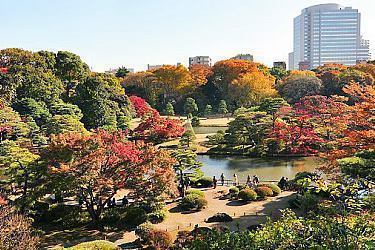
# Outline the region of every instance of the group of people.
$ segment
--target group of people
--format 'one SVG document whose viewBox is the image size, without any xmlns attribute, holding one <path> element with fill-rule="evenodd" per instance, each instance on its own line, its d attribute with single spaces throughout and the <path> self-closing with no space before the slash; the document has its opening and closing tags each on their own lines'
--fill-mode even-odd
<svg viewBox="0 0 375 250">
<path fill-rule="evenodd" d="M 257 175 L 253 175 L 252 179 L 248 174 L 246 185 L 250 187 L 255 187 L 260 183 L 259 178 Z M 237 186 L 240 184 L 238 178 L 237 174 L 233 174 L 233 186 Z M 221 186 L 224 186 L 225 182 L 225 177 L 223 172 L 220 176 L 220 180 Z M 216 176 L 213 176 L 213 186 L 214 190 L 217 186 L 217 184 L 218 180 L 216 178 Z"/>
</svg>

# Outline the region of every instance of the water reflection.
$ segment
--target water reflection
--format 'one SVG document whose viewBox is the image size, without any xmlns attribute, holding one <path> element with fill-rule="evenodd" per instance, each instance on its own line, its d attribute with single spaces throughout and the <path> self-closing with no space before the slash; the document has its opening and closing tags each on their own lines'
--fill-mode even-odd
<svg viewBox="0 0 375 250">
<path fill-rule="evenodd" d="M 294 177 L 296 173 L 304 171 L 314 171 L 320 162 L 319 158 L 310 157 L 298 158 L 266 158 L 268 159 L 260 158 L 251 158 L 231 156 L 215 156 L 199 155 L 198 160 L 203 163 L 202 171 L 208 176 L 219 176 L 222 172 L 229 179 L 236 173 L 240 181 L 245 181 L 248 175 L 252 176 L 257 174 L 261 180 L 279 180 L 282 176 L 290 178 Z"/>
</svg>

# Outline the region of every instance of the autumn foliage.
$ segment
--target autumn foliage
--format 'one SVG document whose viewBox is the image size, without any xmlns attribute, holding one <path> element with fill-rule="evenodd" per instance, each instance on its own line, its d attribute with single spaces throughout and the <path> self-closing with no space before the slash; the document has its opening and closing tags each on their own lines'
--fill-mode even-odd
<svg viewBox="0 0 375 250">
<path fill-rule="evenodd" d="M 160 199 L 173 196 L 175 191 L 173 164 L 173 160 L 167 152 L 161 151 L 146 145 L 141 144 L 137 145 L 132 142 L 127 141 L 125 135 L 121 132 L 110 133 L 102 129 L 90 134 L 69 133 L 52 137 L 51 143 L 42 156 L 50 171 L 53 180 L 57 183 L 62 182 L 61 184 L 70 191 L 75 190 L 83 200 L 84 204 L 94 221 L 98 221 L 106 203 L 113 197 L 118 189 L 122 188 L 126 188 L 133 191 L 133 196 L 140 200 L 149 199 Z M 142 193 L 140 187 L 148 187 Z"/>
</svg>

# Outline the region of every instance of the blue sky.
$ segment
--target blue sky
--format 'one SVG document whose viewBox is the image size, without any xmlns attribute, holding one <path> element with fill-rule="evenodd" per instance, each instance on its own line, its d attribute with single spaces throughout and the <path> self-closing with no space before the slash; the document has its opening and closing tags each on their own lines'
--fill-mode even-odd
<svg viewBox="0 0 375 250">
<path fill-rule="evenodd" d="M 40 50 L 68 50 L 78 54 L 96 71 L 102 71 L 123 65 L 138 70 L 144 70 L 148 64 L 173 64 L 180 62 L 187 65 L 189 56 L 208 55 L 215 61 L 227 58 L 239 53 L 250 53 L 255 56 L 255 60 L 269 65 L 278 60 L 287 60 L 287 55 L 292 49 L 292 27 L 293 18 L 300 14 L 301 9 L 312 5 L 328 2 L 319 0 L 0 0 L 0 22 L 2 26 L 0 33 L 0 48 L 17 47 L 35 51 Z M 375 54 L 375 0 L 337 0 L 336 3 L 358 8 L 362 14 L 362 34 L 372 42 L 372 53 Z"/>
</svg>

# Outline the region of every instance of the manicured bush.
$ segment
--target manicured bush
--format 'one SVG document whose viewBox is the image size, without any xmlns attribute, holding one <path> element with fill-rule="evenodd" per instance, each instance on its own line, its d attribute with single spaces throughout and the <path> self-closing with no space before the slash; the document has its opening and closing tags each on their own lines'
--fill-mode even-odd
<svg viewBox="0 0 375 250">
<path fill-rule="evenodd" d="M 265 186 L 270 188 L 272 190 L 273 194 L 273 196 L 277 196 L 278 195 L 282 192 L 280 188 L 281 187 L 276 186 L 278 185 L 272 184 L 266 184 Z"/>
<path fill-rule="evenodd" d="M 161 250 L 168 249 L 172 246 L 173 242 L 173 239 L 170 233 L 165 231 L 152 228 L 150 225 L 146 224 L 138 227 L 135 231 L 136 234 L 140 239 L 142 245 L 150 247 L 146 249 L 154 249 Z"/>
<path fill-rule="evenodd" d="M 232 195 L 238 195 L 238 194 L 240 191 L 238 187 L 234 186 L 233 186 L 229 188 L 229 193 Z"/>
<path fill-rule="evenodd" d="M 253 190 L 249 188 L 244 188 L 246 189 L 241 190 L 238 195 L 238 198 L 244 201 L 253 201 L 257 199 L 257 193 Z"/>
<path fill-rule="evenodd" d="M 187 210 L 200 210 L 207 206 L 207 200 L 203 197 L 200 196 L 196 194 L 191 194 L 187 195 L 181 200 L 179 205 L 182 209 Z"/>
<path fill-rule="evenodd" d="M 162 210 L 159 210 L 152 212 L 148 214 L 148 219 L 151 223 L 155 224 L 160 223 L 164 221 L 166 219 L 167 215 L 165 210 L 161 209 Z"/>
<path fill-rule="evenodd" d="M 191 120 L 191 124 L 193 127 L 197 127 L 200 126 L 200 122 L 199 117 L 195 116 L 194 117 L 193 116 Z"/>
<path fill-rule="evenodd" d="M 213 181 L 211 177 L 207 177 L 205 176 L 200 178 L 199 178 L 196 183 L 196 186 L 199 187 L 204 188 L 211 187 L 213 185 Z"/>
<path fill-rule="evenodd" d="M 239 190 L 243 190 L 244 189 L 248 187 L 245 185 L 237 185 L 237 187 Z"/>
<path fill-rule="evenodd" d="M 219 222 L 228 222 L 233 221 L 233 218 L 227 214 L 225 213 L 218 213 L 208 218 L 207 221 L 208 223 Z"/>
<path fill-rule="evenodd" d="M 128 208 L 124 217 L 122 218 L 122 222 L 125 223 L 128 228 L 132 228 L 137 226 L 147 221 L 148 218 L 146 212 L 141 208 L 135 207 L 132 207 Z"/>
<path fill-rule="evenodd" d="M 199 195 L 199 196 L 203 197 L 205 196 L 203 191 L 196 189 L 190 189 L 186 191 L 186 195 L 193 194 Z"/>
<path fill-rule="evenodd" d="M 101 218 L 102 223 L 107 226 L 116 227 L 118 226 L 123 227 L 125 223 L 122 221 L 124 216 L 126 215 L 126 208 L 122 208 L 114 207 L 113 208 L 109 208 L 103 211 Z"/>
<path fill-rule="evenodd" d="M 98 240 L 94 241 L 81 243 L 72 247 L 66 249 L 71 250 L 118 250 L 120 249 L 118 246 L 111 242 L 102 240 Z"/>
<path fill-rule="evenodd" d="M 256 187 L 255 191 L 257 194 L 259 198 L 264 199 L 264 198 L 273 196 L 273 192 L 271 188 L 265 186 L 261 186 L 257 188 Z"/>
</svg>

